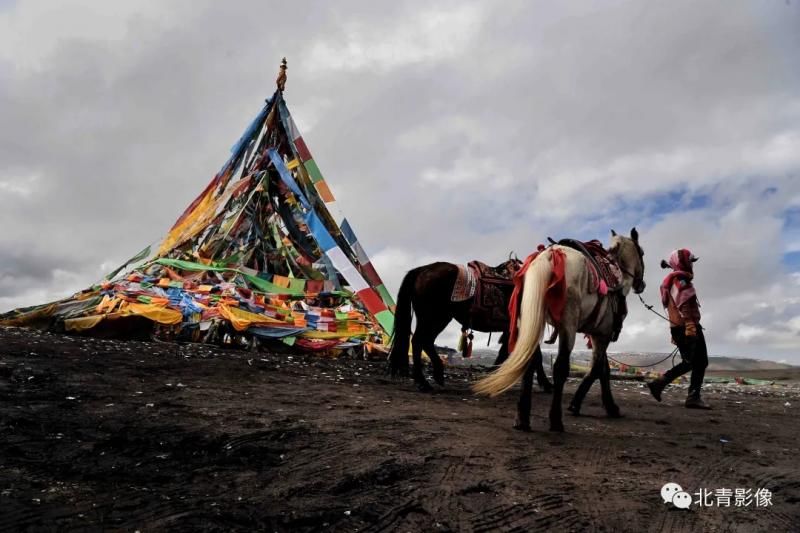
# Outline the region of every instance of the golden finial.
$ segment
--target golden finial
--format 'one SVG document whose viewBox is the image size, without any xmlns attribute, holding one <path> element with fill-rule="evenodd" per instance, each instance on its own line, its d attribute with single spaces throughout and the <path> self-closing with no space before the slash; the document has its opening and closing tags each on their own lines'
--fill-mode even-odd
<svg viewBox="0 0 800 533">
<path fill-rule="evenodd" d="M 285 57 L 281 61 L 280 70 L 276 82 L 277 87 L 280 92 L 283 92 L 287 79 L 286 71 L 288 67 L 287 66 L 287 61 Z"/>
</svg>

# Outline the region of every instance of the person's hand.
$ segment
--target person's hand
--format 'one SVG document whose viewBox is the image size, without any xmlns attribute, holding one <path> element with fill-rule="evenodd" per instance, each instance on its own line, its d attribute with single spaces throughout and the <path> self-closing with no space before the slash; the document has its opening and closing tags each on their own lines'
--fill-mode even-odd
<svg viewBox="0 0 800 533">
<path fill-rule="evenodd" d="M 685 325 L 685 335 L 688 337 L 695 337 L 697 334 L 697 328 L 696 323 L 692 322 L 686 322 Z"/>
</svg>

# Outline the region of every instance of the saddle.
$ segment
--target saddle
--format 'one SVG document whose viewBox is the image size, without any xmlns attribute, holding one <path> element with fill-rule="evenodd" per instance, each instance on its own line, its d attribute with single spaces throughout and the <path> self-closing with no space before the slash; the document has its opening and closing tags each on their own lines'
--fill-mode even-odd
<svg viewBox="0 0 800 533">
<path fill-rule="evenodd" d="M 512 259 L 494 267 L 478 261 L 472 261 L 468 263 L 468 267 L 472 272 L 476 280 L 475 287 L 475 293 L 470 310 L 472 328 L 483 331 L 499 331 L 507 329 L 509 322 L 508 304 L 514 288 L 513 278 L 515 273 L 521 268 L 522 262 L 517 259 Z"/>
<path fill-rule="evenodd" d="M 623 322 L 627 314 L 627 302 L 621 291 L 623 278 L 621 269 L 609 251 L 605 249 L 600 241 L 595 240 L 584 242 L 573 239 L 563 239 L 557 242 L 550 239 L 552 243 L 571 248 L 581 252 L 592 267 L 595 278 L 595 286 L 600 297 L 592 312 L 586 321 L 587 326 L 596 323 L 604 297 L 608 297 L 614 319 L 611 339 L 614 343 L 618 338 L 621 332 Z M 602 289 L 605 284 L 606 290 Z"/>
<path fill-rule="evenodd" d="M 581 252 L 592 266 L 596 277 L 596 286 L 599 287 L 599 281 L 604 281 L 609 292 L 616 292 L 621 290 L 623 278 L 621 269 L 609 251 L 605 249 L 600 241 L 594 240 L 583 242 L 573 239 L 563 239 L 554 244 L 571 248 Z"/>
</svg>

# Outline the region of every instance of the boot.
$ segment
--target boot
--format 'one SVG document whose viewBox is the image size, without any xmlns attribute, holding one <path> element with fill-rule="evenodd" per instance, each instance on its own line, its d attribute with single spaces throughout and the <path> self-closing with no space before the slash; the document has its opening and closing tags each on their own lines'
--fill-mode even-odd
<svg viewBox="0 0 800 533">
<path fill-rule="evenodd" d="M 647 385 L 651 394 L 658 402 L 661 402 L 661 395 L 664 389 L 668 385 L 667 381 L 663 378 L 659 378 L 647 383 Z"/>
<path fill-rule="evenodd" d="M 694 409 L 711 410 L 712 408 L 702 400 L 699 390 L 697 391 L 690 391 L 685 403 L 685 407 L 690 409 Z"/>
</svg>

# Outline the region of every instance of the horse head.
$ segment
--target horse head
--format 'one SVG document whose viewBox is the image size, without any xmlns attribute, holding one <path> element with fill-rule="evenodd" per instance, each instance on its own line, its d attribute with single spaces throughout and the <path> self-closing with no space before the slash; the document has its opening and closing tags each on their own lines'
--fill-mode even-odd
<svg viewBox="0 0 800 533">
<path fill-rule="evenodd" d="M 519 258 L 510 256 L 514 252 L 510 252 L 508 260 L 494 267 L 494 271 L 495 270 L 502 275 L 511 279 L 518 272 L 521 267 L 523 263 Z"/>
<path fill-rule="evenodd" d="M 634 226 L 630 233 L 630 237 L 626 237 L 618 234 L 612 229 L 611 231 L 612 237 L 609 249 L 615 256 L 624 274 L 632 278 L 632 288 L 636 294 L 640 294 L 645 290 L 646 284 L 644 280 L 645 265 L 643 260 L 644 252 L 639 242 L 639 237 L 638 232 Z"/>
</svg>

